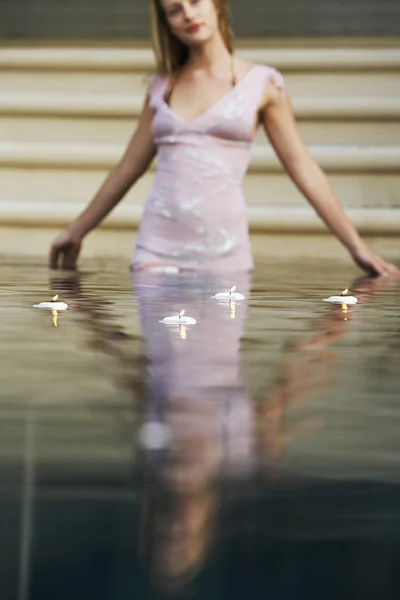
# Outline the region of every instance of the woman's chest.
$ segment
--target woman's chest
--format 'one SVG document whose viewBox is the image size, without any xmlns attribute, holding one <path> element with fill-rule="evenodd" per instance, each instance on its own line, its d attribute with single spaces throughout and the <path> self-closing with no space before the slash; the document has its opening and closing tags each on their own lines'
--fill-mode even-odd
<svg viewBox="0 0 400 600">
<path fill-rule="evenodd" d="M 233 89 L 211 104 L 207 103 L 197 104 L 193 111 L 189 106 L 184 113 L 183 104 L 179 105 L 175 103 L 171 106 L 164 101 L 160 103 L 154 117 L 153 124 L 153 131 L 156 138 L 167 136 L 184 134 L 188 132 L 209 135 L 226 140 L 246 142 L 252 142 L 258 121 L 258 106 L 254 99 L 239 89 Z M 188 113 L 194 115 L 187 118 Z"/>
<path fill-rule="evenodd" d="M 172 84 L 170 88 L 166 93 L 167 103 L 173 112 L 180 117 L 181 120 L 189 122 L 195 119 L 206 112 L 224 99 L 229 97 L 233 90 L 232 83 L 228 81 L 213 81 L 202 79 L 191 80 L 179 82 L 175 85 Z"/>
</svg>

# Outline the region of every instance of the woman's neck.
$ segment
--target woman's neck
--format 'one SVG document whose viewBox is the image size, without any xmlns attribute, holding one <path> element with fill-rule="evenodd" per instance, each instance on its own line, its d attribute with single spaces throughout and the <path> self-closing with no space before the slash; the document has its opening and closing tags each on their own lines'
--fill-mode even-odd
<svg viewBox="0 0 400 600">
<path fill-rule="evenodd" d="M 192 70 L 207 71 L 209 74 L 219 76 L 226 72 L 227 66 L 229 69 L 232 61 L 232 56 L 226 47 L 221 35 L 219 34 L 208 41 L 199 47 L 191 48 L 187 65 Z"/>
</svg>

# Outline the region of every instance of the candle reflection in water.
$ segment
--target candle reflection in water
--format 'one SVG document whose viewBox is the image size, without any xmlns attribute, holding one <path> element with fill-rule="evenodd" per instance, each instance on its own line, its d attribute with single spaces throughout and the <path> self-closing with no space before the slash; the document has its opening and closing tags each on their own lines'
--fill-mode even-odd
<svg viewBox="0 0 400 600">
<path fill-rule="evenodd" d="M 247 303 L 238 303 L 234 320 L 211 299 L 209 292 L 231 283 L 210 277 L 137 273 L 134 277 L 134 286 L 139 308 L 141 329 L 145 340 L 140 356 L 133 356 L 119 341 L 123 332 L 114 330 L 98 310 L 91 312 L 88 303 L 77 304 L 77 309 L 88 314 L 88 323 L 97 337 L 91 342 L 99 349 L 115 356 L 123 365 L 125 373 L 123 385 L 131 391 L 141 420 L 135 436 L 140 453 L 145 482 L 141 490 L 141 529 L 140 548 L 144 566 L 156 586 L 165 589 L 184 588 L 194 580 L 211 555 L 218 531 L 219 513 L 222 503 L 219 493 L 221 481 L 236 481 L 245 488 L 252 476 L 273 466 L 283 469 L 285 452 L 289 444 L 299 437 L 312 434 L 324 425 L 316 413 L 302 418 L 291 415 L 296 405 L 303 407 L 333 378 L 334 355 L 326 350 L 347 334 L 349 320 L 361 307 L 332 305 L 313 331 L 289 340 L 284 349 L 274 385 L 261 375 L 257 388 L 250 398 L 243 381 L 240 348 L 245 326 Z M 181 340 L 186 332 L 163 326 L 160 322 L 165 314 L 177 314 L 183 304 L 196 320 L 198 325 L 191 329 L 184 344 Z M 235 277 L 248 298 L 250 285 L 249 276 Z M 374 283 L 366 282 L 366 293 Z"/>
</svg>

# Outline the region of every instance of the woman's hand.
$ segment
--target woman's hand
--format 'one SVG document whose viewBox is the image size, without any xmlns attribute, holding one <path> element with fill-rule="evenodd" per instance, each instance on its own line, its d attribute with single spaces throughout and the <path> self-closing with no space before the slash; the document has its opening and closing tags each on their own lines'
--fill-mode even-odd
<svg viewBox="0 0 400 600">
<path fill-rule="evenodd" d="M 76 263 L 81 249 L 82 239 L 73 233 L 71 230 L 67 229 L 58 236 L 51 246 L 50 255 L 50 267 L 53 269 L 57 269 L 59 265 L 59 260 L 61 257 L 61 265 L 64 270 L 72 270 L 76 268 Z"/>
<path fill-rule="evenodd" d="M 379 276 L 388 276 L 394 274 L 399 273 L 399 269 L 394 265 L 387 262 L 368 248 L 365 244 L 363 244 L 351 253 L 354 261 L 364 270 L 370 275 Z"/>
</svg>

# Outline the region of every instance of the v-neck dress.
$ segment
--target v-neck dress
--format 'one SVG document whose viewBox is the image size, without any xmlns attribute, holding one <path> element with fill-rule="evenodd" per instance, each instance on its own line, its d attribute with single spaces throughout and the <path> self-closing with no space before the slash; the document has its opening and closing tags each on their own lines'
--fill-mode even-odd
<svg viewBox="0 0 400 600">
<path fill-rule="evenodd" d="M 213 105 L 196 117 L 187 121 L 183 119 L 166 103 L 165 98 L 169 83 L 168 76 L 156 75 L 151 77 L 149 83 L 150 105 L 154 111 L 153 126 L 154 139 L 157 149 L 156 173 L 151 190 L 146 200 L 131 265 L 134 270 L 145 268 L 149 265 L 177 268 L 181 270 L 220 271 L 252 271 L 253 263 L 243 189 L 243 179 L 248 168 L 254 141 L 254 127 L 257 117 L 257 111 L 267 85 L 271 80 L 279 88 L 285 87 L 281 73 L 274 68 L 262 65 L 254 65 L 239 83 Z"/>
</svg>

